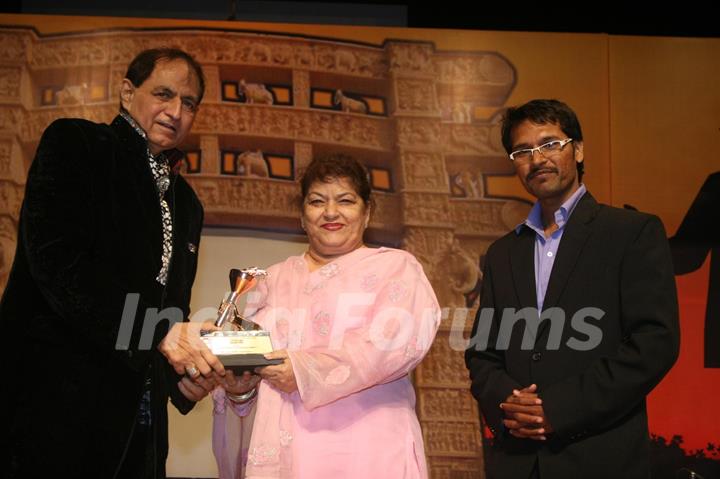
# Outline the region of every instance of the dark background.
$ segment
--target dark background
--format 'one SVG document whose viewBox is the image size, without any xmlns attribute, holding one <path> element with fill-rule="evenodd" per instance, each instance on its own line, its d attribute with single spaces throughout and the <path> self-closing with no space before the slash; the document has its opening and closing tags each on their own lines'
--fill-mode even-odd
<svg viewBox="0 0 720 479">
<path fill-rule="evenodd" d="M 546 2 L 527 5 L 516 1 L 498 0 L 487 2 L 468 0 L 462 2 L 454 0 L 398 1 L 337 1 L 315 2 L 284 0 L 245 1 L 241 0 L 0 0 L 0 12 L 15 13 L 142 17 L 273 22 L 389 26 L 419 28 L 444 28 L 488 30 L 604 33 L 622 35 L 645 35 L 699 37 L 720 37 L 720 23 L 710 3 L 657 1 L 640 6 L 627 0 L 622 4 L 614 5 L 608 2 L 579 2 L 563 5 L 556 2 Z"/>
</svg>

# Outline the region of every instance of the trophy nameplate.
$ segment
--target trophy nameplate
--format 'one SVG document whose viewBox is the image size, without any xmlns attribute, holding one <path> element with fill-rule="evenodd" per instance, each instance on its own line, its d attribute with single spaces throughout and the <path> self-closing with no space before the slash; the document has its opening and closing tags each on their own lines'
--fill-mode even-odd
<svg viewBox="0 0 720 479">
<path fill-rule="evenodd" d="M 208 347 L 220 360 L 225 368 L 239 374 L 246 370 L 253 370 L 257 367 L 283 363 L 283 359 L 276 359 L 268 360 L 263 356 L 273 350 L 269 332 L 260 329 L 246 330 L 226 330 L 207 332 L 201 337 Z M 244 324 L 251 323 L 239 314 L 236 302 L 242 294 L 250 290 L 255 284 L 257 280 L 268 276 L 266 271 L 256 268 L 250 268 L 242 270 L 232 269 L 230 273 L 231 294 L 219 307 L 217 319 L 214 324 L 220 328 L 229 323 L 238 328 L 243 328 Z"/>
</svg>

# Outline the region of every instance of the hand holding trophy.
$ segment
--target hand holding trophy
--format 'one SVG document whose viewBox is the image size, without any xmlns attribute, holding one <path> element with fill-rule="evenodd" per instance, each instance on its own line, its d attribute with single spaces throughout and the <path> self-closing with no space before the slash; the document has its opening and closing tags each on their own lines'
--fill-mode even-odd
<svg viewBox="0 0 720 479">
<path fill-rule="evenodd" d="M 231 292 L 227 299 L 221 302 L 215 325 L 221 328 L 229 323 L 237 329 L 206 332 L 202 337 L 208 347 L 220 360 L 225 368 L 232 370 L 237 376 L 248 370 L 252 371 L 256 367 L 282 363 L 282 359 L 266 359 L 263 355 L 273 350 L 269 332 L 259 329 L 246 330 L 242 328 L 251 322 L 241 316 L 237 308 L 237 300 L 245 293 L 254 287 L 257 281 L 265 278 L 269 274 L 264 270 L 255 267 L 241 270 L 231 268 L 230 275 Z"/>
</svg>

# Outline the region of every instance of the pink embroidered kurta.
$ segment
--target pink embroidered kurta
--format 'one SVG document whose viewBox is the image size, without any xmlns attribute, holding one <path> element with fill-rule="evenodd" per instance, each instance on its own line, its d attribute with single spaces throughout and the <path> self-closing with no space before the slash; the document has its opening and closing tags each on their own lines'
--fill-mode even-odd
<svg viewBox="0 0 720 479">
<path fill-rule="evenodd" d="M 248 300 L 246 316 L 270 331 L 274 348 L 288 350 L 299 390 L 291 394 L 282 393 L 263 381 L 259 386 L 256 413 L 247 456 L 246 477 L 251 479 L 272 478 L 427 478 L 422 434 L 415 412 L 415 395 L 408 374 L 421 360 L 429 349 L 439 324 L 440 312 L 435 295 L 419 263 L 408 252 L 386 248 L 360 248 L 310 273 L 303 256 L 292 257 L 269 268 L 270 276 Z M 224 422 L 216 421 L 215 441 L 223 444 Z M 250 405 L 232 406 L 235 412 L 243 416 L 251 410 Z M 220 477 L 229 477 L 220 462 Z M 215 402 L 224 400 L 224 394 L 214 394 Z"/>
</svg>

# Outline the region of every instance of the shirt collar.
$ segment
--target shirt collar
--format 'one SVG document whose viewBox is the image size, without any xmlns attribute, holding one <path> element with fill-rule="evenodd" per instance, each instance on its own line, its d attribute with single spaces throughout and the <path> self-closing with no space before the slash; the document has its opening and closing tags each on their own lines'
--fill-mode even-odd
<svg viewBox="0 0 720 479">
<path fill-rule="evenodd" d="M 123 109 L 120 110 L 119 115 L 126 120 L 131 127 L 144 139 L 147 141 L 147 137 L 146 133 L 142 127 L 134 120 L 127 110 Z"/>
<path fill-rule="evenodd" d="M 150 150 L 148 142 L 147 135 L 145 131 L 124 108 L 121 108 L 119 115 L 128 122 L 129 125 L 145 140 L 147 147 L 147 156 L 150 161 L 155 161 L 161 163 L 167 163 L 167 158 L 162 152 L 157 155 L 153 155 Z"/>
<path fill-rule="evenodd" d="M 582 196 L 588 191 L 584 184 L 580 184 L 579 188 L 561 205 L 559 209 L 554 212 L 555 222 L 560 230 L 567 222 Z M 542 220 L 542 213 L 540 203 L 538 200 L 533 206 L 526 220 L 516 226 L 515 230 L 516 234 L 520 234 L 523 226 L 526 226 L 541 234 L 544 234 L 544 226 Z"/>
</svg>

